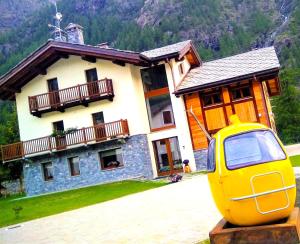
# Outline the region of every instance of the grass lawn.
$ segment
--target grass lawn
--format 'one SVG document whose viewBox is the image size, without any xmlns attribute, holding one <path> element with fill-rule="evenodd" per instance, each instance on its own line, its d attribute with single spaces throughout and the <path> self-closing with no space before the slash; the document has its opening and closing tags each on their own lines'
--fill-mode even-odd
<svg viewBox="0 0 300 244">
<path fill-rule="evenodd" d="M 294 167 L 300 167 L 300 155 L 295 155 L 297 156 L 291 156 L 290 158 L 291 162 Z"/>
<path fill-rule="evenodd" d="M 55 214 L 75 209 L 110 200 L 135 193 L 166 185 L 166 183 L 158 182 L 154 182 L 126 181 L 119 182 L 95 186 L 73 190 L 41 196 L 29 198 L 17 199 L 21 196 L 16 197 L 0 198 L 0 227 L 6 226 L 30 220 Z M 23 207 L 22 208 L 17 219 L 13 208 Z"/>
</svg>

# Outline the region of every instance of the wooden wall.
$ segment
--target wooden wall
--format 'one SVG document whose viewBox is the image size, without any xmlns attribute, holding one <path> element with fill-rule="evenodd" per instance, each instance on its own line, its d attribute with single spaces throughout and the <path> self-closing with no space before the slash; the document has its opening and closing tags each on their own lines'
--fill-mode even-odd
<svg viewBox="0 0 300 244">
<path fill-rule="evenodd" d="M 268 93 L 266 83 L 264 89 L 262 82 L 255 80 L 250 81 L 244 81 L 219 88 L 218 88 L 221 93 L 222 103 L 205 107 L 203 104 L 202 94 L 206 92 L 212 91 L 212 89 L 206 91 L 196 92 L 184 95 L 186 109 L 190 109 L 192 107 L 193 111 L 201 123 L 203 124 L 210 134 L 214 134 L 220 129 L 228 125 L 229 125 L 229 117 L 233 114 L 237 114 L 242 122 L 259 122 L 271 128 L 270 115 L 270 108 Z M 197 124 L 194 118 L 187 113 L 191 137 L 192 137 L 193 146 L 194 150 L 204 149 L 208 147 L 208 142 L 204 134 Z M 245 86 L 249 85 L 251 90 L 251 96 L 241 99 L 233 100 L 232 95 L 232 89 L 241 86 Z"/>
</svg>

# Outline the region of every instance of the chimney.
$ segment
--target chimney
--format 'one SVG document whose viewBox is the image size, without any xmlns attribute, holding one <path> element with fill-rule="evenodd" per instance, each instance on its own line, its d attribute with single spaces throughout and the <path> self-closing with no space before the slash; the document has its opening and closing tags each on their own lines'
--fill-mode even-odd
<svg viewBox="0 0 300 244">
<path fill-rule="evenodd" d="M 108 42 L 104 42 L 96 45 L 98 46 L 96 47 L 103 48 L 107 48 L 105 49 L 109 48 Z"/>
<path fill-rule="evenodd" d="M 70 22 L 66 28 L 65 28 L 67 35 L 68 42 L 76 44 L 84 44 L 83 31 L 83 27 L 77 24 L 71 23 Z"/>
</svg>

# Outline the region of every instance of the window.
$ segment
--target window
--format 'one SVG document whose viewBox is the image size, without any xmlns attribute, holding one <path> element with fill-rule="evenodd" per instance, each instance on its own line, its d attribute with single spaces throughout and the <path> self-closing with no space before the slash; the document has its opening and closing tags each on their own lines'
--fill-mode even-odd
<svg viewBox="0 0 300 244">
<path fill-rule="evenodd" d="M 98 77 L 96 68 L 92 68 L 94 69 L 90 69 L 85 71 L 86 75 L 86 78 L 87 82 L 91 82 L 99 80 L 98 79 Z"/>
<path fill-rule="evenodd" d="M 53 166 L 51 162 L 46 162 L 48 163 L 42 163 L 42 169 L 44 177 L 44 180 L 47 181 L 53 180 Z"/>
<path fill-rule="evenodd" d="M 162 112 L 163 118 L 163 122 L 165 125 L 170 124 L 174 123 L 173 122 L 172 118 L 172 114 L 171 111 L 167 110 L 169 111 L 164 111 Z"/>
<path fill-rule="evenodd" d="M 174 124 L 172 108 L 170 96 L 169 94 L 165 94 L 167 95 L 156 96 L 146 99 L 148 114 L 148 116 L 150 121 L 150 125 L 152 129 L 164 127 L 167 123 L 167 125 Z"/>
<path fill-rule="evenodd" d="M 168 82 L 164 65 L 159 65 L 154 67 L 141 70 L 141 75 L 144 87 L 144 92 L 148 92 L 154 90 L 163 88 L 168 87 Z"/>
<path fill-rule="evenodd" d="M 225 140 L 225 152 L 226 164 L 229 169 L 233 169 L 252 165 L 262 163 L 274 161 L 281 160 L 285 159 L 286 157 L 282 149 L 277 140 L 272 132 L 268 130 L 262 131 L 254 131 L 230 137 Z"/>
<path fill-rule="evenodd" d="M 79 157 L 71 157 L 73 158 L 69 158 L 68 160 L 70 172 L 71 176 L 76 176 L 80 175 L 80 170 Z"/>
<path fill-rule="evenodd" d="M 222 103 L 221 94 L 221 92 L 213 92 L 215 93 L 203 94 L 202 98 L 203 96 L 203 103 L 204 107 L 207 106 L 215 105 L 218 104 Z"/>
<path fill-rule="evenodd" d="M 53 122 L 53 130 L 56 132 L 63 132 L 64 130 L 64 125 L 63 121 L 56 121 L 58 122 Z"/>
<path fill-rule="evenodd" d="M 110 169 L 117 168 L 123 166 L 124 166 L 123 161 L 122 153 L 122 149 L 120 148 L 116 149 L 110 150 L 100 152 L 99 155 L 102 169 Z"/>
<path fill-rule="evenodd" d="M 232 99 L 233 100 L 241 99 L 249 97 L 251 97 L 251 93 L 250 88 L 249 86 L 244 86 L 246 87 L 240 87 L 231 89 Z"/>
<path fill-rule="evenodd" d="M 182 76 L 184 73 L 184 68 L 183 63 L 180 63 L 178 67 L 179 71 L 179 72 Z"/>
<path fill-rule="evenodd" d="M 214 171 L 216 166 L 215 157 L 215 139 L 212 139 L 210 142 L 208 149 L 207 167 L 207 169 L 208 172 L 212 172 Z"/>
<path fill-rule="evenodd" d="M 154 67 L 141 70 L 141 75 L 144 87 L 147 109 L 150 126 L 152 130 L 162 129 L 165 127 L 169 128 L 170 125 L 174 125 L 173 113 L 170 95 L 169 92 L 168 83 L 166 73 L 164 65 L 159 65 Z"/>
</svg>

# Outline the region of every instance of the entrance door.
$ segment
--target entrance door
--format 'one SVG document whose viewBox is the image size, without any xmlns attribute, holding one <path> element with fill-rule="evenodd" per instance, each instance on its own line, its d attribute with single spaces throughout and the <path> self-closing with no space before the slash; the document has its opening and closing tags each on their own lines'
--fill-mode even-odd
<svg viewBox="0 0 300 244">
<path fill-rule="evenodd" d="M 177 172 L 181 172 L 182 170 L 182 161 L 179 149 L 179 146 L 177 137 L 172 137 L 174 138 L 168 138 L 155 141 L 153 143 L 155 155 L 157 167 L 158 175 L 169 175 Z"/>
<path fill-rule="evenodd" d="M 57 134 L 57 136 L 55 138 L 56 146 L 57 150 L 60 150 L 66 148 L 66 137 L 67 136 L 63 135 L 64 129 L 64 125 L 63 121 L 56 121 L 58 122 L 53 122 L 53 129 Z"/>
<path fill-rule="evenodd" d="M 84 71 L 86 72 L 86 77 L 88 89 L 88 93 L 90 97 L 97 96 L 99 93 L 99 89 L 98 82 L 95 81 L 98 81 L 98 77 L 96 68 L 94 68 L 92 69 Z"/>
<path fill-rule="evenodd" d="M 100 112 L 92 114 L 93 119 L 93 123 L 95 127 L 95 135 L 96 141 L 101 141 L 106 139 L 106 134 L 104 118 L 103 112 Z"/>
<path fill-rule="evenodd" d="M 57 78 L 52 78 L 54 79 L 50 79 L 46 82 L 48 82 L 49 100 L 51 108 L 52 107 L 58 107 L 60 104 L 59 90 Z"/>
</svg>

